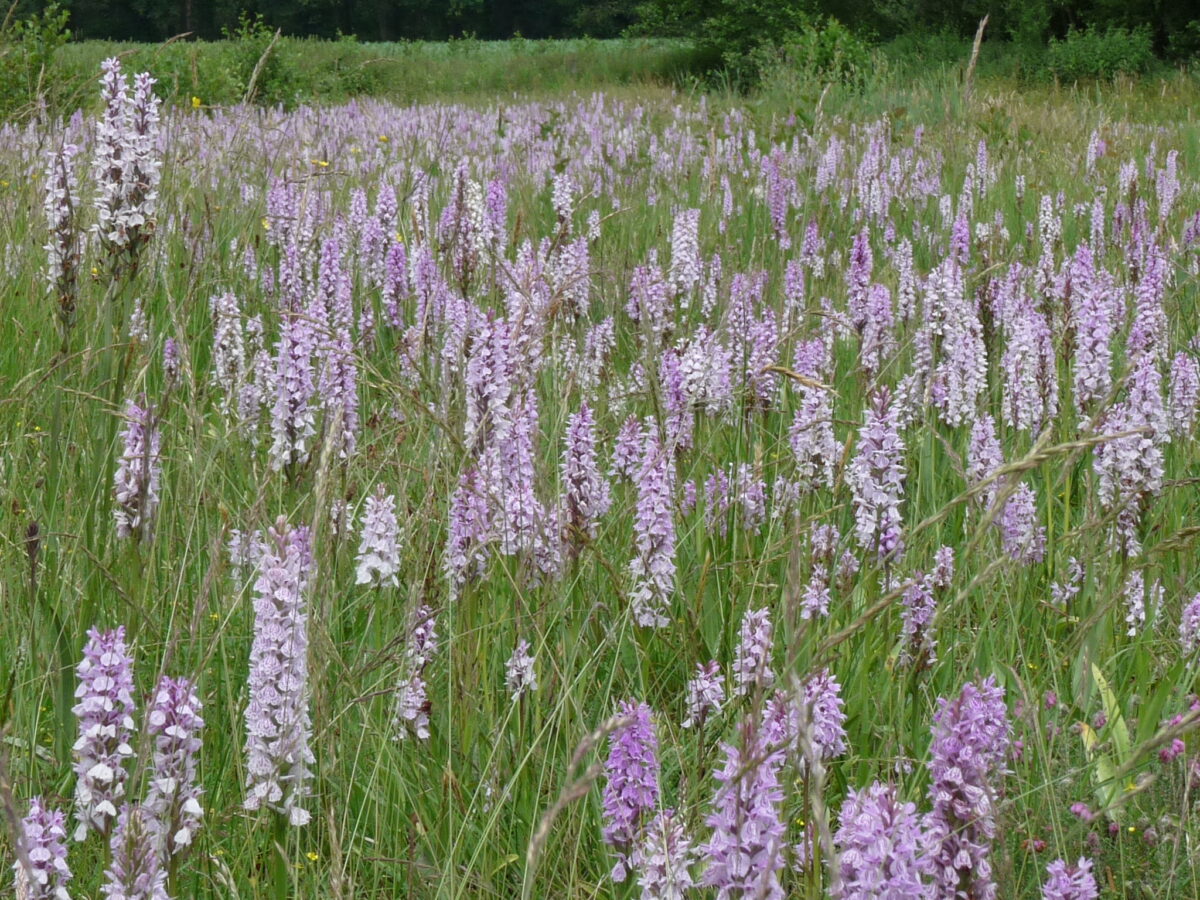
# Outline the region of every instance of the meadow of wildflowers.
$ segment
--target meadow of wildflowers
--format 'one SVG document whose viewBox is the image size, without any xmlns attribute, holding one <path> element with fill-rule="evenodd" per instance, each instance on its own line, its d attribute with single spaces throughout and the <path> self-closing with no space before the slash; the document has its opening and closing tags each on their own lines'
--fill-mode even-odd
<svg viewBox="0 0 1200 900">
<path fill-rule="evenodd" d="M 931 117 L 794 116 L 720 97 L 572 98 L 403 108 L 372 100 L 331 108 L 160 110 L 153 79 L 105 61 L 93 105 L 66 120 L 3 126 L 0 237 L 7 288 L 0 344 L 0 809 L 18 898 L 363 897 L 926 898 L 1196 896 L 1200 609 L 1197 414 L 1200 401 L 1200 137 L 1194 125 L 1058 95 L 1063 128 L 1032 104 L 1003 121 L 986 105 Z"/>
</svg>

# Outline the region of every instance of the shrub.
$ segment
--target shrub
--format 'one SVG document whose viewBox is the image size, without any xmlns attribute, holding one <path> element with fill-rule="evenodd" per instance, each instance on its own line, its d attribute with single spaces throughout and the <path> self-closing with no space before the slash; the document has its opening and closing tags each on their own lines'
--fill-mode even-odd
<svg viewBox="0 0 1200 900">
<path fill-rule="evenodd" d="M 690 37 L 696 42 L 699 58 L 712 68 L 720 68 L 732 86 L 743 88 L 752 86 L 760 80 L 765 70 L 778 61 L 779 51 L 813 19 L 813 3 L 807 0 L 665 0 L 649 0 L 638 7 L 640 23 L 635 30 L 640 33 Z"/>
<path fill-rule="evenodd" d="M 789 62 L 807 76 L 820 83 L 837 83 L 856 88 L 863 87 L 871 67 L 871 52 L 867 44 L 856 36 L 839 21 L 831 17 L 823 23 L 808 24 L 796 35 L 787 48 L 786 55 Z"/>
<path fill-rule="evenodd" d="M 228 56 L 233 75 L 247 93 L 253 88 L 252 101 L 266 105 L 281 104 L 291 106 L 296 102 L 299 89 L 298 66 L 287 52 L 284 42 L 275 40 L 275 32 L 259 14 L 252 16 L 243 11 L 237 29 L 225 29 L 224 34 L 229 43 Z M 262 64 L 255 79 L 254 73 L 261 60 Z"/>
<path fill-rule="evenodd" d="M 58 74 L 52 65 L 56 50 L 68 41 L 70 34 L 67 27 L 68 12 L 52 2 L 43 12 L 13 22 L 0 36 L 0 117 L 11 118 L 32 110 L 39 97 L 52 105 L 59 90 Z"/>
<path fill-rule="evenodd" d="M 1055 77 L 1068 82 L 1090 79 L 1110 79 L 1119 74 L 1140 74 L 1149 71 L 1155 62 L 1149 29 L 1142 27 L 1131 30 L 1120 27 L 1111 27 L 1103 30 L 1092 28 L 1082 31 L 1071 29 L 1065 39 L 1052 41 L 1047 54 L 1047 67 Z"/>
</svg>

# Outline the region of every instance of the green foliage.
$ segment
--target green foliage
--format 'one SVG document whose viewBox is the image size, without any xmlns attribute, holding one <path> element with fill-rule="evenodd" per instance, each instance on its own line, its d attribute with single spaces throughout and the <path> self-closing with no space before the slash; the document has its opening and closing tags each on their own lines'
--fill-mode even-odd
<svg viewBox="0 0 1200 900">
<path fill-rule="evenodd" d="M 836 19 L 830 18 L 821 23 L 806 24 L 786 50 L 788 61 L 810 77 L 821 83 L 837 83 L 854 87 L 863 87 L 871 67 L 871 51 L 867 44 L 856 36 Z"/>
<path fill-rule="evenodd" d="M 236 28 L 224 30 L 228 43 L 231 69 L 239 84 L 244 86 L 247 97 L 268 106 L 278 103 L 291 104 L 296 100 L 298 73 L 298 61 L 290 57 L 276 39 L 276 30 L 267 25 L 261 14 L 252 16 L 243 11 Z"/>
<path fill-rule="evenodd" d="M 336 41 L 282 37 L 278 40 L 260 74 L 254 100 L 259 103 L 337 102 L 360 96 L 386 97 L 403 103 L 510 94 L 516 92 L 559 95 L 633 85 L 665 85 L 679 81 L 682 75 L 695 69 L 696 51 L 685 42 L 653 39 L 494 42 L 471 39 L 431 43 L 418 42 L 368 43 L 346 36 Z M 261 38 L 252 38 L 249 49 L 239 41 L 199 42 L 179 41 L 159 46 L 87 42 L 67 45 L 56 64 L 62 81 L 76 86 L 74 96 L 88 102 L 103 58 L 120 53 L 131 71 L 149 70 L 158 80 L 157 93 L 172 105 L 215 107 L 241 102 L 263 46 Z M 268 65 L 276 56 L 280 62 L 274 71 Z"/>
<path fill-rule="evenodd" d="M 890 60 L 906 71 L 921 71 L 958 63 L 968 58 L 971 51 L 971 42 L 948 29 L 943 28 L 932 31 L 915 31 L 902 34 L 887 43 L 884 49 Z"/>
<path fill-rule="evenodd" d="M 52 2 L 44 11 L 14 21 L 0 35 L 0 117 L 9 118 L 31 111 L 40 98 L 51 104 L 61 92 L 62 84 L 56 79 L 57 71 L 53 66 L 56 51 L 68 41 L 70 34 L 67 28 L 69 12 Z"/>
<path fill-rule="evenodd" d="M 1120 27 L 1111 27 L 1102 31 L 1096 28 L 1069 31 L 1065 39 L 1052 41 L 1047 54 L 1047 68 L 1056 78 L 1069 82 L 1090 79 L 1110 79 L 1120 74 L 1143 74 L 1151 69 L 1155 62 L 1149 29 L 1139 28 L 1131 30 Z"/>
<path fill-rule="evenodd" d="M 710 68 L 722 68 L 732 86 L 745 88 L 757 83 L 765 70 L 778 58 L 778 53 L 814 21 L 815 7 L 811 0 L 651 0 L 639 8 L 643 29 L 655 33 L 687 36 L 693 39 Z"/>
<path fill-rule="evenodd" d="M 1168 57 L 1173 59 L 1189 61 L 1200 61 L 1200 18 L 1188 22 L 1184 27 L 1171 33 L 1168 39 Z"/>
</svg>

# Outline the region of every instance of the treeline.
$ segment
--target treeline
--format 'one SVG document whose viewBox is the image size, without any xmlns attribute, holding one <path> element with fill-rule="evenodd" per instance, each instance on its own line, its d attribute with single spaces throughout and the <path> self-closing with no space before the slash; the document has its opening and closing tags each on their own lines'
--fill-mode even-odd
<svg viewBox="0 0 1200 900">
<path fill-rule="evenodd" d="M 1031 44 L 1064 38 L 1073 31 L 1122 29 L 1145 32 L 1156 55 L 1169 59 L 1185 58 L 1200 52 L 1200 6 L 1179 0 L 270 0 L 69 0 L 70 26 L 76 38 L 159 41 L 184 33 L 210 40 L 235 30 L 243 13 L 259 16 L 288 35 L 327 37 L 350 34 L 362 40 L 442 40 L 470 35 L 478 39 L 598 37 L 607 38 L 632 33 L 707 37 L 712 28 L 735 22 L 739 29 L 767 33 L 802 22 L 835 18 L 857 36 L 869 40 L 884 40 L 915 33 L 942 32 L 969 37 L 983 16 L 989 15 L 989 38 Z M 40 11 L 47 4 L 29 0 L 19 0 L 17 16 Z"/>
</svg>

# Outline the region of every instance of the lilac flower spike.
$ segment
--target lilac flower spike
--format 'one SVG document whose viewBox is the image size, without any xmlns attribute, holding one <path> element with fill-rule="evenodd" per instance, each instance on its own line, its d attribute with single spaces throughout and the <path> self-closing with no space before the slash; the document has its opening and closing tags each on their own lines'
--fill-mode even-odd
<svg viewBox="0 0 1200 900">
<path fill-rule="evenodd" d="M 998 521 L 1001 532 L 1002 543 L 1006 553 L 1013 559 L 1022 564 L 1038 563 L 1044 558 L 1046 542 L 1046 528 L 1039 525 L 1038 513 L 1033 489 L 1022 483 L 1009 498 Z"/>
<path fill-rule="evenodd" d="M 891 407 L 889 392 L 882 388 L 873 395 L 860 432 L 857 451 L 849 466 L 847 477 L 853 492 L 856 521 L 855 533 L 860 545 L 865 550 L 874 550 L 882 560 L 898 554 L 903 550 L 902 520 L 900 509 L 903 498 L 905 445 L 900 434 L 896 413 Z"/>
<path fill-rule="evenodd" d="M 1198 593 L 1185 606 L 1181 616 L 1180 627 L 1180 644 L 1184 653 L 1190 655 L 1195 653 L 1200 646 L 1200 593 Z"/>
<path fill-rule="evenodd" d="M 246 710 L 247 795 L 244 808 L 255 811 L 264 805 L 286 817 L 293 826 L 305 825 L 311 816 L 301 805 L 308 794 L 314 758 L 309 746 L 310 721 L 308 708 L 306 595 L 314 567 L 308 528 L 302 526 L 292 529 L 282 516 L 268 534 L 256 584 L 254 637 L 250 654 L 249 701 Z"/>
<path fill-rule="evenodd" d="M 152 232 L 157 210 L 157 197 L 161 165 L 158 147 L 159 101 L 153 92 L 154 79 L 147 72 L 135 76 L 134 93 L 130 98 L 128 81 L 121 71 L 120 61 L 114 57 L 102 62 L 101 95 L 104 109 L 97 127 L 96 148 L 93 165 L 97 189 L 95 201 L 97 220 L 95 228 L 106 251 L 113 256 L 124 251 L 136 253 Z"/>
<path fill-rule="evenodd" d="M 695 883 L 689 869 L 695 859 L 695 852 L 681 822 L 670 808 L 657 813 L 647 826 L 645 839 L 634 855 L 633 862 L 639 874 L 638 883 L 642 890 L 641 900 L 682 900 Z"/>
<path fill-rule="evenodd" d="M 200 716 L 202 706 L 191 681 L 185 678 L 172 678 L 165 676 L 160 679 L 147 718 L 147 729 L 154 741 L 153 764 L 143 807 L 151 818 L 151 826 L 158 837 L 160 855 L 165 860 L 191 845 L 200 826 L 203 810 L 199 801 L 201 789 L 198 783 L 198 755 L 202 745 L 200 734 L 205 723 Z"/>
<path fill-rule="evenodd" d="M 79 721 L 79 736 L 74 745 L 76 782 L 75 840 L 82 841 L 92 829 L 106 835 L 124 796 L 127 773 L 124 763 L 135 755 L 131 743 L 134 728 L 133 661 L 126 648 L 124 627 L 102 633 L 94 627 L 89 630 L 82 660 L 77 669 L 79 684 L 75 693 L 77 702 L 72 711 Z"/>
<path fill-rule="evenodd" d="M 1047 866 L 1048 877 L 1042 889 L 1042 900 L 1097 900 L 1099 893 L 1092 871 L 1092 861 L 1081 857 L 1076 865 L 1071 866 L 1061 859 L 1056 860 Z"/>
<path fill-rule="evenodd" d="M 394 496 L 386 493 L 386 488 L 379 484 L 374 495 L 368 497 L 362 520 L 361 541 L 357 558 L 356 583 L 377 586 L 389 583 L 393 586 L 398 586 L 399 556 L 399 529 Z"/>
<path fill-rule="evenodd" d="M 1169 409 L 1168 413 L 1171 433 L 1173 437 L 1189 437 L 1195 425 L 1197 411 L 1200 404 L 1200 372 L 1195 359 L 1184 351 L 1180 351 L 1173 359 L 1170 376 Z"/>
<path fill-rule="evenodd" d="M 921 855 L 923 838 L 915 804 L 899 800 L 894 787 L 877 782 L 858 792 L 851 789 L 843 803 L 839 816 L 839 827 L 835 836 L 841 880 L 840 890 L 833 895 L 833 900 L 925 900 L 929 894 L 922 880 Z"/>
<path fill-rule="evenodd" d="M 450 583 L 452 597 L 456 597 L 471 578 L 482 574 L 487 560 L 486 546 L 491 532 L 490 512 L 478 469 L 468 469 L 460 477 L 458 486 L 451 497 L 450 503 L 447 545 L 444 560 L 444 569 Z"/>
<path fill-rule="evenodd" d="M 316 344 L 316 336 L 308 316 L 297 310 L 290 310 L 285 317 L 277 345 L 273 377 L 275 396 L 271 411 L 271 430 L 273 440 L 269 454 L 272 469 L 279 470 L 306 462 L 310 451 L 309 443 L 316 433 L 314 404 L 316 388 L 313 369 L 313 356 Z"/>
<path fill-rule="evenodd" d="M 62 811 L 47 808 L 39 796 L 30 801 L 29 813 L 21 820 L 21 832 L 16 838 L 19 842 L 17 859 L 13 866 L 15 896 L 20 900 L 70 900 L 66 887 L 72 876 L 67 863 L 66 818 Z"/>
<path fill-rule="evenodd" d="M 745 696 L 757 689 L 767 690 L 774 684 L 775 675 L 770 663 L 773 647 L 773 629 L 768 608 L 753 611 L 748 609 L 741 622 L 739 643 L 735 651 L 735 659 L 733 667 L 734 689 L 735 696 Z"/>
<path fill-rule="evenodd" d="M 992 900 L 997 895 L 990 862 L 991 842 L 995 835 L 996 782 L 1003 773 L 1011 733 L 1003 691 L 991 675 L 979 685 L 968 683 L 954 700 L 939 698 L 929 765 L 932 777 L 929 791 L 933 807 L 925 821 L 931 848 L 928 862 L 937 897 L 966 896 L 980 900 Z"/>
<path fill-rule="evenodd" d="M 972 427 L 966 462 L 966 476 L 969 487 L 973 488 L 979 485 L 1004 464 L 1003 453 L 995 429 L 995 420 L 989 415 L 983 415 L 976 420 Z M 997 483 L 993 482 L 978 494 L 978 502 L 986 509 L 991 508 L 997 494 Z"/>
<path fill-rule="evenodd" d="M 844 703 L 840 694 L 840 685 L 835 676 L 827 669 L 822 669 L 804 681 L 804 702 L 808 709 L 807 720 L 811 729 L 811 743 L 813 751 L 823 760 L 830 760 L 845 754 L 847 747 L 846 740 Z"/>
<path fill-rule="evenodd" d="M 713 830 L 711 837 L 700 849 L 707 866 L 702 877 L 702 884 L 717 888 L 717 900 L 783 900 L 785 895 L 779 880 L 779 873 L 784 867 L 785 829 L 780 817 L 783 792 L 780 787 L 779 774 L 785 755 L 783 751 L 768 752 L 767 739 L 761 724 L 749 718 L 741 726 L 742 746 L 721 745 L 727 761 L 715 777 L 720 784 L 714 798 L 713 811 L 705 820 Z"/>
<path fill-rule="evenodd" d="M 72 144 L 65 144 L 48 156 L 45 174 L 45 190 L 44 207 L 49 233 L 49 241 L 46 245 L 47 265 L 46 277 L 59 305 L 58 313 L 64 328 L 68 328 L 73 324 L 77 293 L 78 272 L 81 262 L 82 244 L 78 221 L 79 192 L 73 162 L 79 148 Z"/>
<path fill-rule="evenodd" d="M 1152 434 L 1140 429 L 1147 429 L 1148 423 L 1142 414 L 1127 403 L 1121 403 L 1110 409 L 1100 425 L 1101 433 L 1126 435 L 1096 446 L 1092 465 L 1098 476 L 1098 498 L 1104 511 L 1115 511 L 1116 517 L 1110 537 L 1111 544 L 1131 556 L 1136 556 L 1141 550 L 1139 532 L 1142 510 L 1147 500 L 1161 489 L 1164 473 L 1163 450 Z"/>
<path fill-rule="evenodd" d="M 537 690 L 537 681 L 535 667 L 535 657 L 529 653 L 530 647 L 529 642 L 521 638 L 506 664 L 506 685 L 514 703 L 518 702 L 526 693 Z"/>
<path fill-rule="evenodd" d="M 905 589 L 901 597 L 903 648 L 901 658 L 903 662 L 922 666 L 933 665 L 936 661 L 936 638 L 933 628 L 936 611 L 936 599 L 931 580 L 920 573 Z"/>
<path fill-rule="evenodd" d="M 622 425 L 618 433 L 612 452 L 610 474 L 614 477 L 622 476 L 631 480 L 636 477 L 640 455 L 644 442 L 641 427 L 635 416 L 629 416 Z"/>
<path fill-rule="evenodd" d="M 687 717 L 682 724 L 682 728 L 701 727 L 709 714 L 721 708 L 725 703 L 724 684 L 724 677 L 717 662 L 712 660 L 706 664 L 697 664 L 696 675 L 687 683 Z"/>
<path fill-rule="evenodd" d="M 161 437 L 154 411 L 130 400 L 125 408 L 126 425 L 122 433 L 123 448 L 114 477 L 116 536 L 124 538 L 137 536 L 142 541 L 152 540 L 159 499 L 159 489 L 161 473 Z"/>
<path fill-rule="evenodd" d="M 141 808 L 126 805 L 121 812 L 111 840 L 111 863 L 105 874 L 105 882 L 99 890 L 109 900 L 170 900 L 166 890 L 166 870 L 156 849 L 152 828 Z"/>
<path fill-rule="evenodd" d="M 644 627 L 665 627 L 669 622 L 669 606 L 674 590 L 675 564 L 675 529 L 672 506 L 674 483 L 674 471 L 671 459 L 660 441 L 656 438 L 648 440 L 638 476 L 638 496 L 635 520 L 635 543 L 637 552 L 629 565 L 634 581 L 631 599 L 632 613 L 637 624 Z"/>
<path fill-rule="evenodd" d="M 562 465 L 562 479 L 565 488 L 568 524 L 579 532 L 595 539 L 599 522 L 611 505 L 610 487 L 598 468 L 594 431 L 594 420 L 590 407 L 584 402 L 578 412 L 568 418 L 566 444 Z"/>
<path fill-rule="evenodd" d="M 428 701 L 424 672 L 437 648 L 436 618 L 434 612 L 429 606 L 423 605 L 414 612 L 410 620 L 409 632 L 405 647 L 403 665 L 396 689 L 393 738 L 398 742 L 412 736 L 419 740 L 426 740 L 430 737 L 429 724 L 430 705 Z"/>
<path fill-rule="evenodd" d="M 641 838 L 649 817 L 658 805 L 659 795 L 658 741 L 652 720 L 652 710 L 644 703 L 623 700 L 618 711 L 621 721 L 609 736 L 609 753 L 605 766 L 607 782 L 603 792 L 604 842 L 614 848 L 618 857 L 612 872 L 613 881 L 621 882 L 627 877 L 631 855 Z"/>
</svg>

